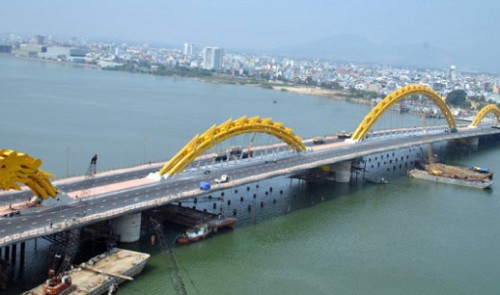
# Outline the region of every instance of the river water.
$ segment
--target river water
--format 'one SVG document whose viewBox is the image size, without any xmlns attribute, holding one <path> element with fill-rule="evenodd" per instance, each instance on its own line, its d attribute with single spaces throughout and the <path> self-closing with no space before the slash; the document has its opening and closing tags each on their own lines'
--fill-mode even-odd
<svg viewBox="0 0 500 295">
<path fill-rule="evenodd" d="M 278 178 L 250 186 L 247 195 L 234 194 L 232 206 L 226 205 L 225 210 L 238 209 L 240 220 L 235 230 L 221 233 L 200 243 L 173 248 L 188 294 L 498 294 L 500 290 L 500 213 L 500 194 L 496 193 L 497 183 L 487 192 L 397 177 L 384 185 L 352 184 L 308 184 L 300 181 Z M 43 160 L 42 168 L 61 177 L 84 174 L 92 155 L 99 154 L 99 171 L 168 159 L 197 133 L 201 133 L 211 125 L 244 115 L 269 117 L 282 122 L 304 138 L 354 129 L 368 112 L 371 106 L 243 86 L 206 83 L 191 80 L 103 71 L 97 69 L 17 59 L 0 55 L 1 148 L 16 149 Z M 176 294 L 171 279 L 172 269 L 158 247 L 144 241 L 126 247 L 152 253 L 147 269 L 136 280 L 121 287 L 120 294 Z M 474 153 L 459 153 L 450 157 L 451 162 L 465 166 L 482 165 L 500 172 L 500 152 L 497 146 L 491 146 Z M 37 282 L 30 278 L 29 268 L 24 274 L 15 274 L 13 295 L 22 288 L 41 282 L 44 273 L 37 273 Z M 392 125 L 422 125 L 420 119 L 410 115 L 388 114 Z M 28 255 L 28 264 L 36 268 L 35 255 Z M 275 187 L 271 194 L 267 186 Z M 245 210 L 251 204 L 252 211 Z"/>
</svg>

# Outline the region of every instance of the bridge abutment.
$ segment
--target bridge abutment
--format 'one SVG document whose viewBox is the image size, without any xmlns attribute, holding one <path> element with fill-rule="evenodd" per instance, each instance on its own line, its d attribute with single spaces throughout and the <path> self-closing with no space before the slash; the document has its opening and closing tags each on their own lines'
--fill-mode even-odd
<svg viewBox="0 0 500 295">
<path fill-rule="evenodd" d="M 348 160 L 350 161 L 345 161 L 332 164 L 331 168 L 334 173 L 335 177 L 335 182 L 343 183 L 347 183 L 350 182 L 351 174 L 351 163 L 352 161 Z"/>
<path fill-rule="evenodd" d="M 139 241 L 140 237 L 141 221 L 142 215 L 140 212 L 133 214 L 125 215 L 112 220 L 111 222 L 111 226 L 114 233 L 120 236 L 119 242 L 130 243 Z"/>
</svg>

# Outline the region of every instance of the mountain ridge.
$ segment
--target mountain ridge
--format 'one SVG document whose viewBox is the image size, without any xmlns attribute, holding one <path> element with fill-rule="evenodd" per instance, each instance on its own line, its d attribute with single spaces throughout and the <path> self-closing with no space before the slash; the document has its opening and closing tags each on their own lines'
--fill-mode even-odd
<svg viewBox="0 0 500 295">
<path fill-rule="evenodd" d="M 391 45 L 383 44 L 376 44 L 356 35 L 346 34 L 341 34 L 299 44 L 278 47 L 269 51 L 270 53 L 280 55 L 301 56 L 313 58 L 321 58 L 339 61 L 346 61 L 364 63 L 388 64 L 393 65 L 404 66 L 441 68 L 448 67 L 456 62 L 456 56 L 452 53 L 426 43 L 412 43 Z"/>
</svg>

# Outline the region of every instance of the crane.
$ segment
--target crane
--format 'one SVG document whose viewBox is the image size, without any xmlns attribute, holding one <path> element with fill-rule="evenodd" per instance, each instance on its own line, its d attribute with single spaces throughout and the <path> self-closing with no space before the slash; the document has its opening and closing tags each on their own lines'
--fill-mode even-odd
<svg viewBox="0 0 500 295">
<path fill-rule="evenodd" d="M 59 249 L 55 255 L 56 259 L 55 262 L 60 262 L 60 265 L 57 269 L 54 264 L 51 269 L 51 273 L 53 278 L 59 278 L 62 273 L 64 273 L 70 269 L 73 260 L 78 251 L 80 238 L 81 228 L 75 228 L 70 230 L 63 233 L 65 238 L 65 244 L 63 249 Z M 90 193 L 90 189 L 93 183 L 94 177 L 96 173 L 97 155 L 96 153 L 91 159 L 83 184 L 83 189 L 79 197 L 83 198 L 87 197 Z"/>
<path fill-rule="evenodd" d="M 96 172 L 97 157 L 96 153 L 91 159 L 87 172 L 84 179 L 83 185 L 83 189 L 79 198 L 83 198 L 88 197 L 90 193 L 90 189 L 92 186 Z"/>
<path fill-rule="evenodd" d="M 252 138 L 249 143 L 248 148 L 247 146 L 246 152 L 243 153 L 242 157 L 245 158 L 249 157 L 253 157 L 253 151 L 251 150 L 252 146 L 257 134 L 258 133 L 254 132 Z"/>
</svg>

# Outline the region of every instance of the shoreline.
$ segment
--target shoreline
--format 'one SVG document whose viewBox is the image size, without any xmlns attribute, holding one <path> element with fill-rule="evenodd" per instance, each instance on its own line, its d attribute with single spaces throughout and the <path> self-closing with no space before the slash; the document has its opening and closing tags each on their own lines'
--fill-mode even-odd
<svg viewBox="0 0 500 295">
<path fill-rule="evenodd" d="M 272 85 L 270 89 L 277 91 L 289 92 L 302 95 L 311 96 L 321 97 L 331 99 L 342 101 L 351 102 L 361 104 L 372 104 L 370 100 L 359 97 L 347 97 L 346 92 L 335 90 L 326 89 L 318 87 L 304 86 L 289 85 L 285 86 L 277 85 Z"/>
<path fill-rule="evenodd" d="M 303 95 L 320 97 L 342 101 L 351 102 L 361 104 L 372 104 L 370 100 L 359 97 L 349 97 L 346 92 L 342 91 L 322 88 L 315 86 L 309 86 L 289 84 L 278 85 L 256 80 L 248 81 L 243 80 L 237 77 L 232 79 L 224 78 L 216 74 L 216 75 L 209 77 L 183 76 L 184 75 L 158 75 L 154 73 L 147 73 L 159 76 L 170 77 L 178 79 L 181 78 L 193 80 L 201 82 L 234 85 L 253 87 L 259 87 L 276 91 L 288 92 Z M 70 62 L 39 58 L 18 56 L 11 53 L 11 57 L 20 59 L 22 60 L 56 64 L 79 68 L 88 68 L 107 71 L 98 65 L 83 63 L 74 63 Z M 119 72 L 130 72 L 132 71 L 116 70 Z"/>
</svg>

